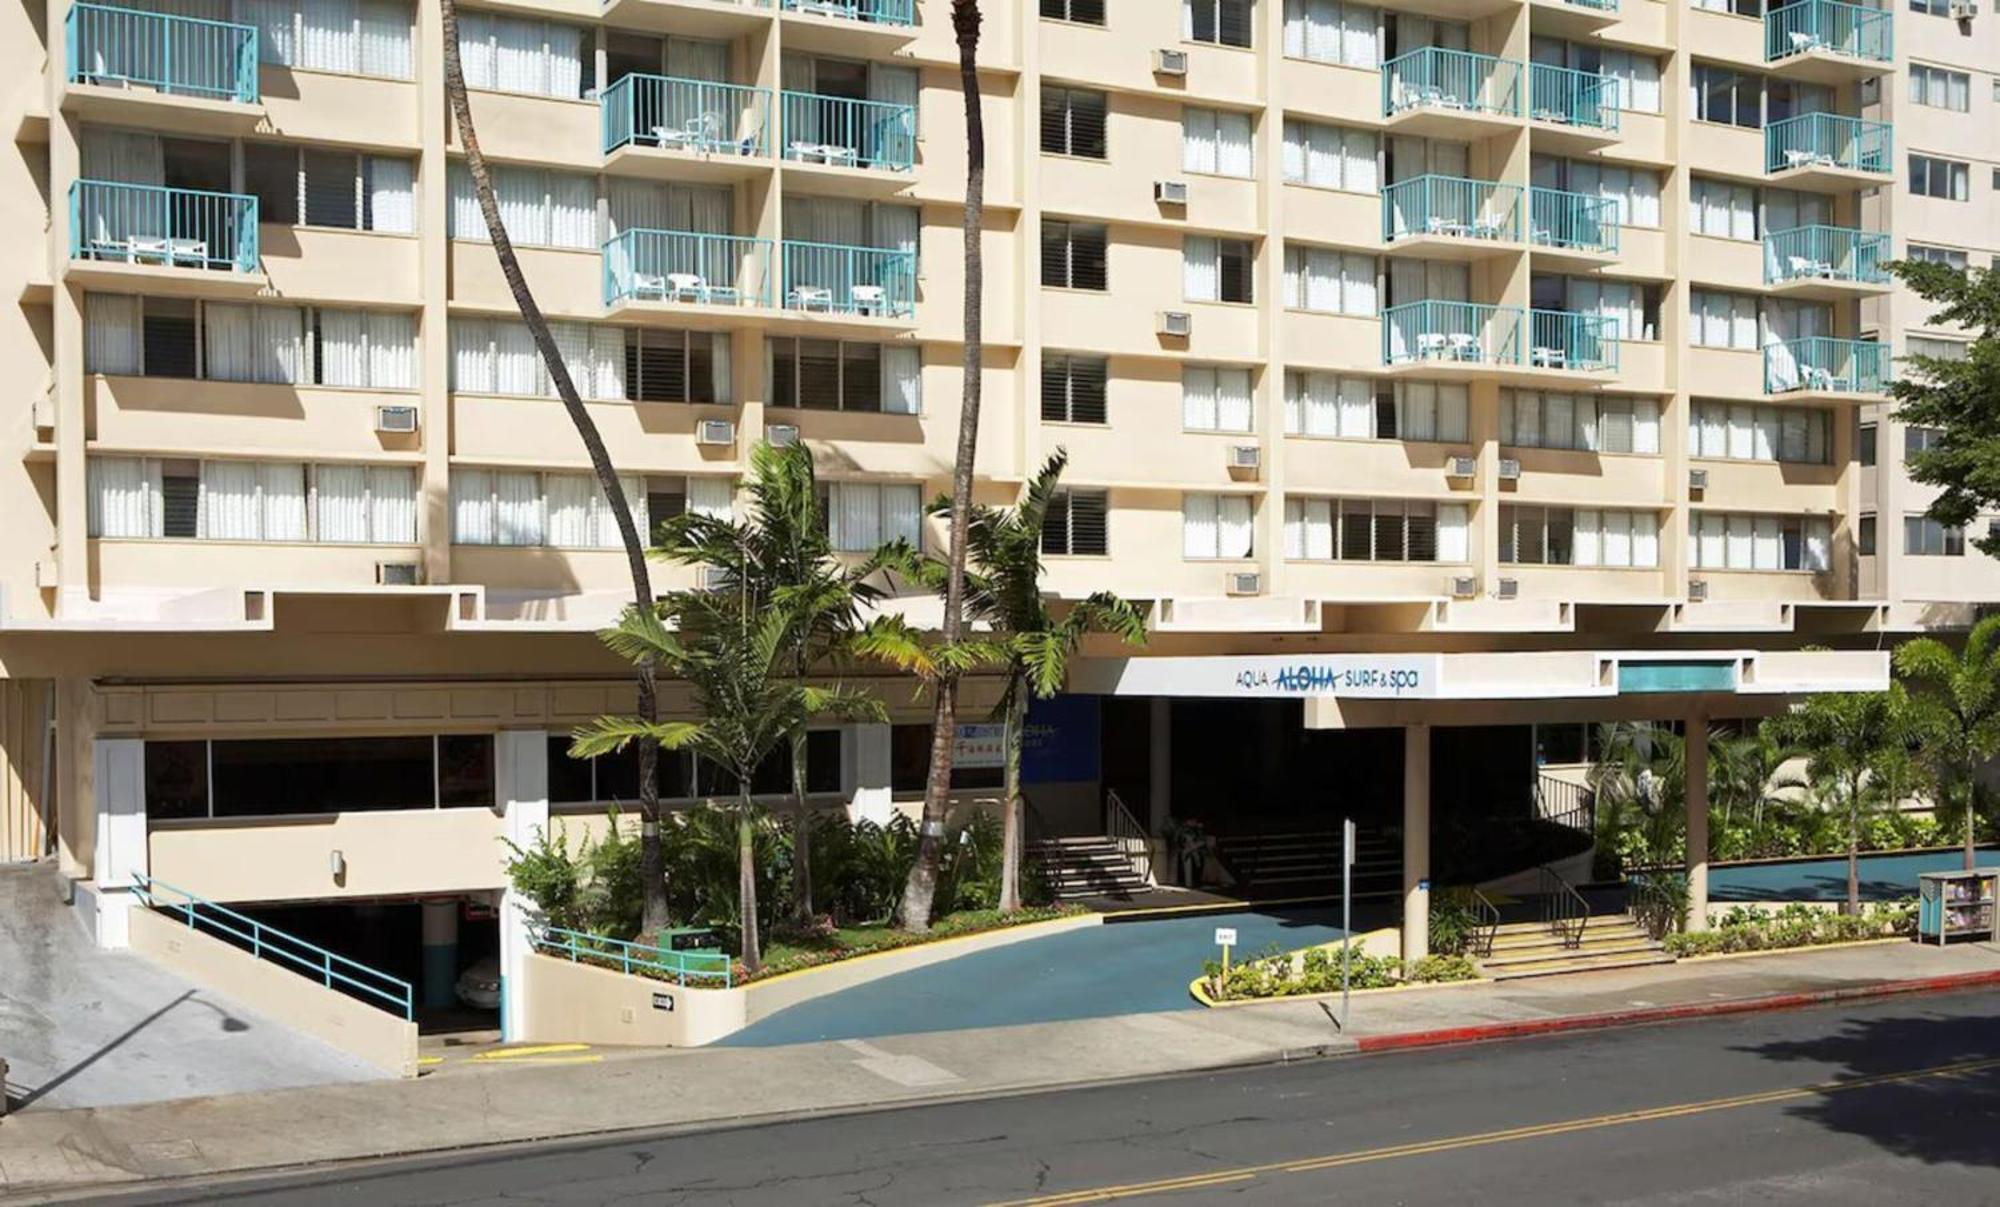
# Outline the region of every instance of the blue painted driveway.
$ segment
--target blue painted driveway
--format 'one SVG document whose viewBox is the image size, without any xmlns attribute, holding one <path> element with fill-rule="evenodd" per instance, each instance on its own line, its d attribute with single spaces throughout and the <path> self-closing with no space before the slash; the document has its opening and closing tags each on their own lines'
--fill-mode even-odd
<svg viewBox="0 0 2000 1207">
<path fill-rule="evenodd" d="M 1847 876 L 1844 856 L 1777 863 L 1717 865 L 1711 869 L 1711 901 L 1725 902 L 1845 900 Z M 1872 901 L 1909 899 L 1917 895 L 1919 873 L 1961 870 L 1963 866 L 1962 848 L 1940 851 L 1863 855 L 1859 861 L 1859 887 L 1862 900 Z M 1981 847 L 1980 866 L 1990 866 L 2000 858 L 2000 847 Z"/>
<path fill-rule="evenodd" d="M 1187 986 L 1216 953 L 1214 928 L 1233 925 L 1238 933 L 1237 955 L 1256 954 L 1271 944 L 1294 949 L 1340 938 L 1338 908 L 1314 907 L 1105 924 L 1029 939 L 870 982 L 783 1010 L 720 1042 L 728 1046 L 763 1046 L 1191 1009 Z"/>
</svg>

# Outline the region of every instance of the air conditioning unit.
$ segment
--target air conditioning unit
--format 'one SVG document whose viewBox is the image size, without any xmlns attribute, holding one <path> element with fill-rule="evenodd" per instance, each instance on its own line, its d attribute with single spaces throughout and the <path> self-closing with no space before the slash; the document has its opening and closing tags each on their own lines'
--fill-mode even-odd
<svg viewBox="0 0 2000 1207">
<path fill-rule="evenodd" d="M 1501 458 L 1498 463 L 1497 478 L 1502 481 L 1518 481 L 1521 475 L 1521 466 L 1518 459 L 1510 458 Z"/>
<path fill-rule="evenodd" d="M 1163 336 L 1186 338 L 1191 335 L 1192 320 L 1190 312 L 1174 311 L 1159 311 L 1156 317 L 1156 331 Z"/>
<path fill-rule="evenodd" d="M 1705 492 L 1708 487 L 1708 471 L 1704 469 L 1690 469 L 1689 474 L 1689 489 L 1694 492 Z"/>
<path fill-rule="evenodd" d="M 771 446 L 780 448 L 797 446 L 799 439 L 799 427 L 793 424 L 768 424 L 765 429 L 765 439 Z"/>
<path fill-rule="evenodd" d="M 720 446 L 734 445 L 735 439 L 735 426 L 732 420 L 718 419 L 704 419 L 697 425 L 696 442 L 701 445 Z"/>
<path fill-rule="evenodd" d="M 1228 467 L 1233 470 L 1257 471 L 1261 463 L 1261 447 L 1254 444 L 1236 444 L 1229 447 L 1228 456 Z"/>
<path fill-rule="evenodd" d="M 1512 600 L 1518 598 L 1519 592 L 1519 583 L 1518 579 L 1502 577 L 1497 580 L 1495 594 L 1497 598 L 1504 600 Z"/>
<path fill-rule="evenodd" d="M 379 433 L 392 434 L 413 433 L 418 430 L 419 418 L 418 407 L 410 405 L 378 405 L 375 409 L 375 430 Z"/>
<path fill-rule="evenodd" d="M 1687 585 L 1687 599 L 1692 602 L 1698 602 L 1705 601 L 1708 596 L 1708 585 L 1705 580 L 1691 579 Z"/>
<path fill-rule="evenodd" d="M 1188 72 L 1188 57 L 1186 52 L 1178 49 L 1160 48 L 1153 52 L 1153 69 L 1156 74 L 1185 77 Z"/>
<path fill-rule="evenodd" d="M 1469 599 L 1476 598 L 1478 591 L 1478 579 L 1473 576 L 1458 575 L 1449 577 L 1448 588 L 1452 597 L 1456 599 Z"/>
<path fill-rule="evenodd" d="M 378 586 L 413 586 L 420 585 L 422 578 L 420 563 L 407 561 L 384 561 L 375 563 L 375 580 Z"/>
<path fill-rule="evenodd" d="M 1185 181 L 1171 180 L 1155 180 L 1153 187 L 1154 199 L 1156 203 L 1178 206 L 1185 206 L 1188 202 L 1188 186 Z"/>
<path fill-rule="evenodd" d="M 1231 571 L 1227 576 L 1226 589 L 1229 596 L 1255 596 L 1261 594 L 1261 572 L 1254 571 Z"/>
<path fill-rule="evenodd" d="M 1447 467 L 1447 476 L 1453 478 L 1469 479 L 1475 476 L 1477 463 L 1476 458 L 1471 456 L 1452 456 L 1449 461 Z"/>
<path fill-rule="evenodd" d="M 697 576 L 698 590 L 713 592 L 729 587 L 728 577 L 723 568 L 710 565 L 703 565 L 698 568 Z"/>
<path fill-rule="evenodd" d="M 1978 10 L 1978 5 L 1971 0 L 1952 0 L 1948 5 L 1947 14 L 1950 19 L 1957 20 L 1969 20 L 1977 16 Z"/>
</svg>

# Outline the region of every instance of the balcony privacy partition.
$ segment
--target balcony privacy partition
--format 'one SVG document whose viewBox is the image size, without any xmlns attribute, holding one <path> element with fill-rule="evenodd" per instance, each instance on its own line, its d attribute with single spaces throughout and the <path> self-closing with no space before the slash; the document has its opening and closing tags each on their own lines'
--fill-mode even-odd
<svg viewBox="0 0 2000 1207">
<path fill-rule="evenodd" d="M 783 11 L 855 21 L 860 23 L 902 26 L 915 25 L 915 0 L 782 0 Z"/>
<path fill-rule="evenodd" d="M 913 105 L 787 91 L 780 93 L 780 138 L 783 156 L 788 160 L 906 172 L 914 166 L 916 111 Z"/>
<path fill-rule="evenodd" d="M 1426 107 L 1511 117 L 1521 115 L 1521 63 L 1471 52 L 1426 46 L 1391 60 L 1381 68 L 1383 115 L 1390 116 L 1413 109 Z"/>
<path fill-rule="evenodd" d="M 1618 83 L 1614 78 L 1549 64 L 1531 63 L 1529 68 L 1530 88 L 1530 109 L 1533 119 L 1610 132 L 1619 130 Z"/>
<path fill-rule="evenodd" d="M 1879 342 L 1819 336 L 1767 343 L 1764 348 L 1765 386 L 1767 394 L 1800 391 L 1882 393 L 1892 379 L 1890 346 Z"/>
<path fill-rule="evenodd" d="M 94 4 L 75 4 L 64 19 L 69 81 L 73 83 L 137 85 L 167 94 L 253 104 L 259 100 L 257 31 L 253 26 Z"/>
<path fill-rule="evenodd" d="M 1383 312 L 1383 358 L 1387 365 L 1417 364 L 1513 366 L 1593 372 L 1615 370 L 1618 365 L 1616 321 L 1600 315 L 1453 301 L 1425 300 L 1394 306 Z"/>
<path fill-rule="evenodd" d="M 1766 172 L 1773 173 L 1796 168 L 1823 167 L 1887 174 L 1892 170 L 1893 134 L 1890 124 L 1822 112 L 1794 116 L 1766 126 Z"/>
<path fill-rule="evenodd" d="M 250 273 L 258 267 L 258 202 L 254 196 L 149 185 L 77 179 L 70 188 L 70 258 Z"/>
<path fill-rule="evenodd" d="M 1893 14 L 1885 9 L 1873 8 L 1838 0 L 1800 0 L 1772 9 L 1764 16 L 1766 61 L 1774 63 L 1799 55 L 1822 50 L 1863 61 L 1887 64 L 1893 61 Z"/>
<path fill-rule="evenodd" d="M 782 244 L 783 269 L 782 292 L 784 308 L 799 311 L 867 315 L 904 318 L 913 315 L 916 296 L 916 259 L 915 252 L 787 240 Z"/>
<path fill-rule="evenodd" d="M 1386 243 L 1427 235 L 1494 241 L 1519 241 L 1521 186 L 1496 182 L 1427 174 L 1396 182 L 1383 190 L 1383 237 Z"/>
<path fill-rule="evenodd" d="M 631 73 L 612 84 L 600 97 L 602 148 L 606 154 L 626 145 L 679 149 L 714 155 L 755 156 L 765 154 L 770 94 L 768 89 L 709 81 Z"/>
<path fill-rule="evenodd" d="M 1884 285 L 1891 278 L 1885 266 L 1891 258 L 1890 237 L 1885 233 L 1814 224 L 1765 234 L 1765 283 L 1774 284 L 1805 280 Z"/>
<path fill-rule="evenodd" d="M 608 241 L 602 249 L 603 293 L 606 306 L 621 301 L 664 301 L 723 306 L 771 306 L 771 241 L 754 237 L 649 229 L 627 229 Z"/>
<path fill-rule="evenodd" d="M 1615 253 L 1619 246 L 1618 202 L 1609 197 L 1536 187 L 1530 190 L 1531 240 L 1538 246 L 1602 254 Z"/>
</svg>

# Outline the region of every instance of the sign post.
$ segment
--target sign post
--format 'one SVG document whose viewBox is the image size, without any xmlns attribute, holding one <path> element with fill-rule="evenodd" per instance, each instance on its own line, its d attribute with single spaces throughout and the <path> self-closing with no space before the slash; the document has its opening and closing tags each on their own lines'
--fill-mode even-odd
<svg viewBox="0 0 2000 1207">
<path fill-rule="evenodd" d="M 1356 827 L 1352 819 L 1346 819 L 1343 824 L 1342 869 L 1342 959 L 1341 966 L 1342 998 L 1340 1028 L 1344 1033 L 1347 1027 L 1349 1005 L 1349 955 L 1351 943 L 1351 876 L 1356 854 Z"/>
<path fill-rule="evenodd" d="M 1229 970 L 1230 949 L 1237 943 L 1237 933 L 1234 927 L 1216 927 L 1214 933 L 1214 942 L 1222 948 L 1221 964 L 1222 970 L 1222 986 L 1226 987 Z"/>
</svg>

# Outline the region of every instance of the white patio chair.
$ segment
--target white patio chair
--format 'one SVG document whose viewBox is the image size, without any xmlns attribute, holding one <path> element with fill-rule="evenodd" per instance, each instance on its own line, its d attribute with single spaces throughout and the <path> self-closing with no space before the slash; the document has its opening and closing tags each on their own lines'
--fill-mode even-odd
<svg viewBox="0 0 2000 1207">
<path fill-rule="evenodd" d="M 1791 31 L 1788 36 L 1792 53 L 1804 53 L 1817 48 L 1821 45 L 1820 39 L 1814 34 L 1798 31 Z"/>
<path fill-rule="evenodd" d="M 187 262 L 204 263 L 209 259 L 206 240 L 157 236 L 131 237 L 128 241 L 128 256 L 133 259 L 156 259 L 168 265 Z"/>
<path fill-rule="evenodd" d="M 1416 337 L 1417 354 L 1419 359 L 1437 359 L 1445 356 L 1448 349 L 1447 338 L 1441 333 L 1418 333 Z"/>
<path fill-rule="evenodd" d="M 859 150 L 855 147 L 833 144 L 825 144 L 820 148 L 824 162 L 832 166 L 854 167 L 858 165 Z"/>
<path fill-rule="evenodd" d="M 886 291 L 884 287 L 876 285 L 853 285 L 850 291 L 852 305 L 856 311 L 872 314 L 880 314 L 886 310 Z"/>
<path fill-rule="evenodd" d="M 632 290 L 634 297 L 664 299 L 666 295 L 667 282 L 665 277 L 658 274 L 634 272 Z"/>
<path fill-rule="evenodd" d="M 828 149 L 825 145 L 801 141 L 792 141 L 788 146 L 789 158 L 798 162 L 826 162 Z"/>
<path fill-rule="evenodd" d="M 1452 359 L 1459 361 L 1479 362 L 1483 359 L 1480 343 L 1477 337 L 1468 333 L 1449 333 L 1448 338 Z"/>
<path fill-rule="evenodd" d="M 1531 363 L 1537 367 L 1560 369 L 1567 368 L 1566 350 L 1560 348 L 1545 346 L 1533 346 L 1531 350 Z"/>
<path fill-rule="evenodd" d="M 832 311 L 833 295 L 830 288 L 812 285 L 797 285 L 792 288 L 788 296 L 788 302 L 791 308 L 803 311 L 817 310 L 828 313 Z"/>
<path fill-rule="evenodd" d="M 668 273 L 665 278 L 668 290 L 667 300 L 679 301 L 684 299 L 696 302 L 704 302 L 708 300 L 709 290 L 706 280 L 698 274 L 690 273 Z"/>
</svg>

